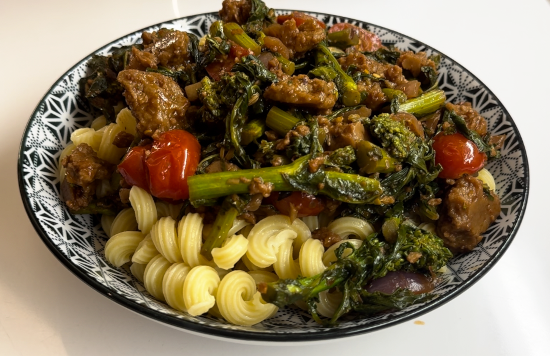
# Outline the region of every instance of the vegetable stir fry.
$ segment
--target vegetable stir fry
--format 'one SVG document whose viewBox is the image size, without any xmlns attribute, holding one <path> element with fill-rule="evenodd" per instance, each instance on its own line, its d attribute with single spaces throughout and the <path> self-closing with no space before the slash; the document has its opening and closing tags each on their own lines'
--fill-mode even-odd
<svg viewBox="0 0 550 356">
<path fill-rule="evenodd" d="M 270 216 L 285 215 L 291 223 L 300 218 L 310 227 L 310 235 L 329 258 L 316 275 L 304 275 L 305 267 L 292 277 L 256 283 L 263 301 L 279 307 L 299 303 L 321 324 L 333 325 L 346 313 L 372 314 L 401 309 L 435 297 L 431 292 L 442 270 L 453 254 L 471 251 L 500 212 L 500 199 L 479 173 L 490 159 L 497 159 L 505 137 L 489 134 L 486 120 L 467 103 L 447 103 L 444 91 L 438 88 L 439 56 L 403 51 L 383 43 L 373 32 L 344 22 L 328 27 L 318 19 L 298 11 L 278 16 L 260 0 L 224 0 L 219 19 L 202 38 L 173 28 L 143 33 L 141 44 L 116 49 L 109 57 L 94 55 L 88 64 L 90 74 L 81 81 L 81 91 L 96 119 L 92 128 L 73 134 L 73 147 L 63 154 L 62 197 L 72 213 L 113 215 L 130 206 L 130 189 L 137 186 L 159 201 L 178 207 L 178 219 L 198 213 L 204 224 L 201 259 L 211 261 L 215 250 L 227 245 L 230 229 L 240 222 L 251 227 Z M 318 305 L 327 294 L 340 298 L 331 315 L 321 312 Z M 363 227 L 353 233 L 341 233 L 342 217 Z M 230 269 L 254 270 L 263 268 L 244 258 Z M 245 237 L 251 230 L 240 231 Z"/>
</svg>

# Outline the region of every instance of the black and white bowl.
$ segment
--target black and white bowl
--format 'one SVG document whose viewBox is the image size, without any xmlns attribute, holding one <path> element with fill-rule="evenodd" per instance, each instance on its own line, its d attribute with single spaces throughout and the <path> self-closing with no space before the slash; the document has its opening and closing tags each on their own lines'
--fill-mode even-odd
<svg viewBox="0 0 550 356">
<path fill-rule="evenodd" d="M 502 210 L 497 220 L 484 235 L 484 239 L 473 252 L 451 259 L 446 272 L 434 291 L 439 297 L 427 303 L 413 306 L 401 311 L 377 316 L 343 321 L 336 327 L 329 328 L 319 325 L 305 312 L 297 308 L 283 308 L 273 317 L 259 324 L 249 327 L 232 325 L 209 316 L 194 317 L 175 310 L 153 298 L 126 268 L 113 268 L 105 259 L 104 249 L 107 238 L 97 220 L 88 215 L 71 216 L 59 196 L 58 162 L 61 151 L 69 142 L 71 134 L 76 129 L 88 126 L 93 118 L 89 115 L 87 104 L 80 98 L 78 81 L 86 74 L 86 62 L 90 59 L 91 54 L 71 68 L 53 85 L 40 102 L 30 118 L 22 139 L 19 155 L 18 172 L 20 192 L 28 215 L 40 237 L 53 254 L 72 272 L 97 291 L 127 308 L 152 319 L 189 331 L 209 336 L 252 341 L 290 342 L 323 340 L 360 334 L 384 328 L 416 317 L 442 305 L 460 294 L 481 278 L 499 259 L 513 240 L 524 214 L 529 190 L 529 171 L 525 147 L 515 124 L 505 108 L 490 90 L 475 76 L 453 60 L 443 55 L 439 70 L 439 84 L 451 102 L 469 101 L 488 121 L 489 131 L 495 135 L 506 134 L 506 140 L 501 152 L 503 157 L 490 163 L 487 168 L 493 174 L 502 205 Z M 162 27 L 187 31 L 202 36 L 217 17 L 217 13 L 209 13 L 182 18 L 155 25 L 120 38 L 97 50 L 94 54 L 106 55 L 116 48 L 137 43 L 141 38 L 141 31 L 155 31 Z M 372 31 L 380 37 L 384 45 L 393 45 L 403 50 L 439 52 L 421 42 L 388 29 L 359 21 L 320 13 L 308 13 L 330 25 L 340 22 L 349 22 Z"/>
</svg>

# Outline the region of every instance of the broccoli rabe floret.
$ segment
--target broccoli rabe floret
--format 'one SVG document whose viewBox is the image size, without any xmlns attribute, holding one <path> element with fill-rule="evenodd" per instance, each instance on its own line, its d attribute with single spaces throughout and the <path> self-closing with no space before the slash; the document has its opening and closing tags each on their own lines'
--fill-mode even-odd
<svg viewBox="0 0 550 356">
<path fill-rule="evenodd" d="M 371 134 L 379 140 L 382 147 L 388 151 L 391 156 L 401 161 L 405 160 L 409 155 L 417 146 L 417 136 L 411 131 L 401 122 L 395 121 L 387 114 L 383 114 L 373 117 L 369 122 Z"/>
<path fill-rule="evenodd" d="M 391 268 L 392 270 L 405 269 L 411 271 L 435 272 L 443 267 L 453 255 L 448 248 L 443 245 L 443 240 L 434 234 L 407 224 L 403 223 L 399 226 L 397 234 L 397 240 L 395 244 L 389 261 L 395 265 Z"/>
</svg>

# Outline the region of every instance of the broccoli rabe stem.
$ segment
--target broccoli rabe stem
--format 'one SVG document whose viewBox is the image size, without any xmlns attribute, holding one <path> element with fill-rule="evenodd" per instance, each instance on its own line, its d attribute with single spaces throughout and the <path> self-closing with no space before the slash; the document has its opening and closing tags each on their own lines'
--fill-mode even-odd
<svg viewBox="0 0 550 356">
<path fill-rule="evenodd" d="M 281 55 L 276 54 L 275 56 L 281 65 L 282 66 L 282 70 L 285 74 L 290 75 L 294 74 L 295 68 L 295 63 L 285 58 Z"/>
<path fill-rule="evenodd" d="M 266 125 L 271 129 L 275 131 L 279 134 L 284 136 L 289 131 L 293 129 L 300 120 L 285 111 L 274 106 L 268 113 L 266 120 Z"/>
<path fill-rule="evenodd" d="M 346 106 L 353 106 L 358 105 L 361 101 L 361 95 L 354 80 L 342 69 L 340 65 L 331 52 L 326 46 L 319 44 L 317 47 L 316 64 L 317 66 L 322 65 L 327 65 L 333 68 L 337 72 L 337 77 L 333 80 L 342 96 L 342 103 Z"/>
<path fill-rule="evenodd" d="M 242 28 L 236 23 L 227 23 L 223 25 L 224 35 L 230 40 L 243 47 L 251 50 L 255 55 L 259 55 L 261 52 L 261 48 L 259 44 L 255 42 L 252 38 L 248 36 Z"/>
<path fill-rule="evenodd" d="M 350 174 L 331 171 L 324 171 L 320 169 L 311 176 L 308 170 L 308 162 L 312 155 L 306 155 L 287 165 L 273 167 L 213 173 L 192 176 L 188 178 L 189 198 L 192 204 L 199 205 L 203 202 L 234 194 L 244 194 L 250 192 L 250 183 L 255 178 L 261 178 L 265 184 L 270 183 L 273 191 L 285 191 L 306 190 L 312 192 L 327 195 L 333 199 L 353 204 L 372 203 L 379 203 L 377 199 L 382 193 L 380 181 L 355 174 Z"/>
<path fill-rule="evenodd" d="M 352 28 L 347 28 L 343 30 L 330 33 L 327 34 L 327 38 L 329 43 L 329 45 L 344 49 L 351 46 L 357 45 L 359 42 L 359 37 L 357 32 L 352 30 Z"/>
<path fill-rule="evenodd" d="M 222 208 L 219 212 L 215 220 L 211 230 L 205 242 L 202 247 L 201 252 L 207 259 L 212 260 L 212 255 L 211 253 L 214 248 L 222 247 L 223 243 L 226 239 L 229 231 L 238 215 L 238 210 L 230 204 L 229 199 L 231 198 L 227 198 L 222 205 Z"/>
<path fill-rule="evenodd" d="M 411 99 L 399 105 L 398 112 L 405 112 L 420 116 L 426 115 L 435 111 L 444 105 L 446 100 L 445 92 L 442 90 L 433 90 L 423 94 L 416 98 Z"/>
<path fill-rule="evenodd" d="M 260 119 L 255 119 L 245 124 L 241 133 L 241 142 L 240 140 L 241 145 L 246 146 L 254 140 L 262 136 L 265 131 L 265 122 Z"/>
</svg>

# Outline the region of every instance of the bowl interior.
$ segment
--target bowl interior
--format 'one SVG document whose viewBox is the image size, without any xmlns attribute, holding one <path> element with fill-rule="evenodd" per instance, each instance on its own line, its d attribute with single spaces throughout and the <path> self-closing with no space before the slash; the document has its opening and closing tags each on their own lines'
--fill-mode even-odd
<svg viewBox="0 0 550 356">
<path fill-rule="evenodd" d="M 82 280 L 107 297 L 132 310 L 162 322 L 193 331 L 221 337 L 263 341 L 298 341 L 334 338 L 371 331 L 416 317 L 448 301 L 470 286 L 492 267 L 509 245 L 518 229 L 527 203 L 528 183 L 528 167 L 525 148 L 513 120 L 492 92 L 471 73 L 448 57 L 443 56 L 440 66 L 439 83 L 451 102 L 469 101 L 488 120 L 490 133 L 507 135 L 501 158 L 490 163 L 487 168 L 493 174 L 502 204 L 502 211 L 496 222 L 487 231 L 482 242 L 471 253 L 453 258 L 434 292 L 440 297 L 428 303 L 413 306 L 401 311 L 373 317 L 344 319 L 337 327 L 327 328 L 317 324 L 304 312 L 297 308 L 286 308 L 279 311 L 276 316 L 252 327 L 235 326 L 210 316 L 193 317 L 173 309 L 151 297 L 140 282 L 133 277 L 127 268 L 114 268 L 104 259 L 104 247 L 107 239 L 96 218 L 86 215 L 75 216 L 70 214 L 59 196 L 58 159 L 62 149 L 69 143 L 71 134 L 75 130 L 89 125 L 93 118 L 88 113 L 87 104 L 80 98 L 78 80 L 85 75 L 88 56 L 66 72 L 52 87 L 40 102 L 29 121 L 21 143 L 18 167 L 20 191 L 27 213 L 41 238 L 59 260 Z M 352 19 L 317 13 L 308 13 L 330 25 L 340 22 L 350 22 L 376 33 L 385 45 L 392 45 L 404 50 L 435 52 L 432 48 L 414 39 L 387 29 Z M 163 27 L 187 31 L 202 36 L 217 17 L 216 12 L 182 18 L 143 29 L 153 31 Z M 119 47 L 134 44 L 140 40 L 141 30 L 123 37 L 93 53 L 105 55 Z"/>
</svg>

